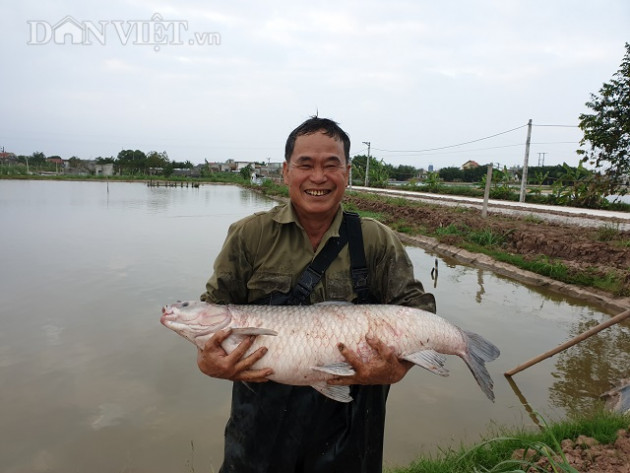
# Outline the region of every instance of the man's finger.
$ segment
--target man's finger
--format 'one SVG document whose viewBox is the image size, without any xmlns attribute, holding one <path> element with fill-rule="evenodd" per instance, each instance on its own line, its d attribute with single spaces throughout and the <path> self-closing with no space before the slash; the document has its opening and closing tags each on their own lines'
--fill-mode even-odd
<svg viewBox="0 0 630 473">
<path fill-rule="evenodd" d="M 361 359 L 359 357 L 354 351 L 350 349 L 343 343 L 339 343 L 338 346 L 339 351 L 349 364 L 355 368 L 356 368 L 356 365 L 361 363 Z"/>
<path fill-rule="evenodd" d="M 240 360 L 251 347 L 257 337 L 252 335 L 247 337 L 239 343 L 239 345 L 227 356 L 231 359 L 236 360 Z"/>
<path fill-rule="evenodd" d="M 218 331 L 209 339 L 205 342 L 204 350 L 209 349 L 216 347 L 220 347 L 223 342 L 232 334 L 232 329 L 228 328 L 228 329 Z"/>
<path fill-rule="evenodd" d="M 267 353 L 268 349 L 265 347 L 261 347 L 246 357 L 241 359 L 236 363 L 235 367 L 238 371 L 242 371 L 247 370 L 250 368 Z"/>
<path fill-rule="evenodd" d="M 393 355 L 394 351 L 391 347 L 387 345 L 381 340 L 370 336 L 366 336 L 366 341 L 371 348 L 375 350 L 380 357 L 384 359 L 389 357 Z"/>
<path fill-rule="evenodd" d="M 269 368 L 253 370 L 248 370 L 241 373 L 235 377 L 235 380 L 246 382 L 265 382 L 269 381 L 268 377 L 273 374 L 273 370 Z"/>
</svg>

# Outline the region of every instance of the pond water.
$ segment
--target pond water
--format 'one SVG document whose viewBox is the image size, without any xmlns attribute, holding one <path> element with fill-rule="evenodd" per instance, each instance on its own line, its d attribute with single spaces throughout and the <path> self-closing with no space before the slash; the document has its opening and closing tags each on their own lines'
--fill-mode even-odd
<svg viewBox="0 0 630 473">
<path fill-rule="evenodd" d="M 276 204 L 271 200 L 235 186 L 205 185 L 198 188 L 155 188 L 140 183 L 0 181 L 0 218 L 3 225 L 0 249 L 0 393 L 0 471 L 11 473 L 85 471 L 169 472 L 216 471 L 221 463 L 224 425 L 229 412 L 230 383 L 206 377 L 197 370 L 194 347 L 159 324 L 161 306 L 179 299 L 199 298 L 231 221 Z M 417 455 L 453 445 L 476 442 L 496 425 L 535 427 L 532 411 L 553 420 L 592 407 L 615 380 L 629 375 L 630 325 L 618 325 L 515 376 L 516 389 L 503 377 L 503 373 L 608 318 L 607 314 L 566 298 L 543 292 L 481 270 L 461 265 L 409 247 L 417 278 L 436 295 L 439 314 L 463 328 L 483 334 L 501 348 L 502 357 L 487 366 L 495 381 L 496 403 L 491 402 L 482 394 L 461 360 L 451 357 L 447 363 L 452 375 L 444 379 L 417 368 L 392 389 L 388 409 L 385 455 L 386 465 L 407 464 Z M 439 273 L 435 283 L 429 274 L 437 259 Z"/>
</svg>

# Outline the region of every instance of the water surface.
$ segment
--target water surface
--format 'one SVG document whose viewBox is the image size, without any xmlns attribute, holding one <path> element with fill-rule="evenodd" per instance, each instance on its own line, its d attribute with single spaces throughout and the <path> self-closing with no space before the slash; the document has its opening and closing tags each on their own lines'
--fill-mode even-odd
<svg viewBox="0 0 630 473">
<path fill-rule="evenodd" d="M 3 225 L 0 249 L 0 367 L 1 391 L 0 471 L 14 473 L 47 471 L 134 472 L 216 471 L 221 463 L 224 425 L 229 412 L 230 383 L 206 377 L 197 370 L 194 347 L 159 324 L 161 305 L 180 299 L 196 299 L 201 294 L 230 223 L 253 212 L 271 208 L 275 202 L 234 186 L 208 185 L 197 188 L 151 188 L 139 183 L 0 181 L 0 218 Z M 385 457 L 387 465 L 408 463 L 420 452 L 435 452 L 439 446 L 477 441 L 493 424 L 534 426 L 528 408 L 552 418 L 591 407 L 615 379 L 629 375 L 630 331 L 628 325 L 617 326 L 514 377 L 529 406 L 525 407 L 501 373 L 553 347 L 608 317 L 598 310 L 477 269 L 439 258 L 436 287 L 429 274 L 437 258 L 417 248 L 408 248 L 418 278 L 436 295 L 439 313 L 461 327 L 481 333 L 499 346 L 503 355 L 488 367 L 495 381 L 496 403 L 487 400 L 459 358 L 449 358 L 450 377 L 444 379 L 417 368 L 392 389 L 388 410 Z"/>
</svg>

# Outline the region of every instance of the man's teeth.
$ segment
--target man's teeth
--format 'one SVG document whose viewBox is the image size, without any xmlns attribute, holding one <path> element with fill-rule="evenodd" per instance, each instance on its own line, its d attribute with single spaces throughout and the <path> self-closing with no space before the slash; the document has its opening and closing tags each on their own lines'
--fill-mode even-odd
<svg viewBox="0 0 630 473">
<path fill-rule="evenodd" d="M 326 190 L 307 190 L 306 193 L 313 196 L 322 196 L 328 193 L 330 191 Z"/>
</svg>

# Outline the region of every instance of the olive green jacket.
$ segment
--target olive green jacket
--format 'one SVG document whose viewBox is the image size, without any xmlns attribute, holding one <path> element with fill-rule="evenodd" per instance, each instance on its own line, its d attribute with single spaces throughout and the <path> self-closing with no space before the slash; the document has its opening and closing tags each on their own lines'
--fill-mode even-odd
<svg viewBox="0 0 630 473">
<path fill-rule="evenodd" d="M 203 301 L 225 304 L 249 304 L 275 291 L 286 293 L 293 288 L 302 272 L 325 245 L 329 238 L 338 236 L 343 214 L 341 207 L 315 253 L 306 233 L 299 223 L 290 203 L 277 206 L 268 211 L 256 213 L 232 224 L 222 248 L 214 263 L 214 273 L 206 284 L 206 292 L 200 296 Z M 424 292 L 422 284 L 414 278 L 412 264 L 398 237 L 390 228 L 370 218 L 362 218 L 361 222 L 368 273 L 368 284 L 371 295 L 379 303 L 412 306 L 435 312 L 435 301 L 432 295 Z M 350 269 L 350 255 L 347 244 L 329 267 L 311 294 L 310 303 L 333 300 L 352 301 L 357 297 L 352 285 Z"/>
</svg>

